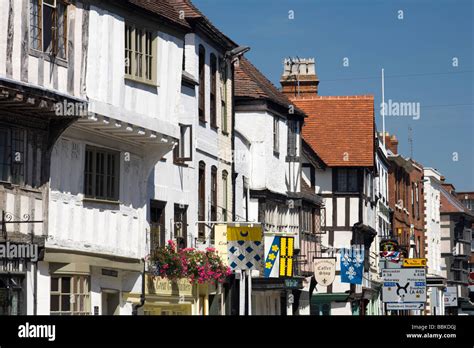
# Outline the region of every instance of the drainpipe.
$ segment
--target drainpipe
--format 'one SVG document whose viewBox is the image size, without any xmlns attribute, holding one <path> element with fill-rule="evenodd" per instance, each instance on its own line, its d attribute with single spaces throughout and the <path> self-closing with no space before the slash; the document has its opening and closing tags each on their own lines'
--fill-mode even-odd
<svg viewBox="0 0 474 348">
<path fill-rule="evenodd" d="M 231 97 L 232 101 L 232 115 L 231 144 L 232 162 L 231 160 L 232 183 L 232 221 L 236 221 L 236 185 L 235 158 L 235 136 L 234 134 L 235 126 L 235 72 L 234 65 L 231 63 L 232 87 L 232 93 Z"/>
<path fill-rule="evenodd" d="M 145 279 L 146 275 L 145 270 L 145 261 L 146 260 L 142 259 L 143 263 L 142 283 L 142 287 L 141 291 L 140 300 L 139 304 L 133 305 L 132 315 L 136 316 L 137 314 L 138 316 L 138 309 L 144 306 L 145 302 Z"/>
</svg>

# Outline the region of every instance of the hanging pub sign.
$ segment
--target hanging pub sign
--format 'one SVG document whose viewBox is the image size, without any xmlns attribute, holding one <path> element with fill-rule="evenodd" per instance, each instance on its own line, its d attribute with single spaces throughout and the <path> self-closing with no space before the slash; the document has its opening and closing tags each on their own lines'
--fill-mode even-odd
<svg viewBox="0 0 474 348">
<path fill-rule="evenodd" d="M 362 284 L 362 278 L 364 270 L 364 245 L 353 245 L 350 249 L 346 248 L 341 248 L 340 252 L 341 274 L 341 282 L 344 283 L 358 284 Z"/>
<path fill-rule="evenodd" d="M 335 279 L 336 265 L 336 258 L 314 258 L 313 263 L 314 276 L 316 281 L 318 285 L 327 286 L 331 285 Z"/>
<path fill-rule="evenodd" d="M 398 242 L 395 240 L 382 240 L 380 243 L 380 252 L 393 252 L 398 251 Z"/>
<path fill-rule="evenodd" d="M 265 250 L 264 273 L 264 277 L 266 278 L 293 277 L 293 264 L 294 242 L 294 237 L 274 236 L 267 236 L 265 239 Z"/>
<path fill-rule="evenodd" d="M 227 242 L 229 266 L 233 271 L 240 270 L 260 270 L 263 256 L 262 233 L 263 235 L 261 226 L 254 227 L 246 226 L 241 226 L 237 227 L 231 226 L 227 226 Z"/>
</svg>

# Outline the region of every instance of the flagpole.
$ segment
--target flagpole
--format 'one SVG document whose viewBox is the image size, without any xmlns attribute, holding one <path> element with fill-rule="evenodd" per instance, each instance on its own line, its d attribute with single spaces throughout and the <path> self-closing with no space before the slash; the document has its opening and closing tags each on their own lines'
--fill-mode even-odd
<svg viewBox="0 0 474 348">
<path fill-rule="evenodd" d="M 244 316 L 245 314 L 245 271 L 241 270 L 243 271 L 239 271 L 240 276 L 239 297 L 239 315 Z"/>
<path fill-rule="evenodd" d="M 252 315 L 252 303 L 251 299 L 252 285 L 252 272 L 250 269 L 248 272 L 248 315 Z"/>
<path fill-rule="evenodd" d="M 384 89 L 384 71 L 383 67 L 381 72 L 382 84 L 382 117 L 383 143 L 384 148 L 386 148 L 386 142 L 385 137 L 386 139 L 385 132 L 385 108 Z"/>
</svg>

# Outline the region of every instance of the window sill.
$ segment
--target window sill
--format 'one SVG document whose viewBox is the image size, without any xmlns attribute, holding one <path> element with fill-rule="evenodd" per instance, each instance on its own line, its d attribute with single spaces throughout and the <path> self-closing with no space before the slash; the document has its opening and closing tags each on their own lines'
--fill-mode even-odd
<svg viewBox="0 0 474 348">
<path fill-rule="evenodd" d="M 278 158 L 279 158 L 280 154 L 280 152 L 275 150 L 273 150 L 273 155 Z"/>
<path fill-rule="evenodd" d="M 156 82 L 152 81 L 144 80 L 132 77 L 133 76 L 125 75 L 124 79 L 128 81 L 129 81 L 152 87 L 159 87 L 159 86 Z"/>
<path fill-rule="evenodd" d="M 221 132 L 224 136 L 228 136 L 231 134 L 227 131 L 221 131 Z"/>
<path fill-rule="evenodd" d="M 202 119 L 199 119 L 199 122 L 200 126 L 205 127 L 207 127 L 207 121 Z"/>
<path fill-rule="evenodd" d="M 211 129 L 217 132 L 218 128 L 219 127 L 215 124 L 211 124 L 210 127 Z"/>
<path fill-rule="evenodd" d="M 121 203 L 120 201 L 116 200 L 99 199 L 87 197 L 84 197 L 82 201 L 86 203 L 92 203 L 105 204 L 120 205 Z"/>
<path fill-rule="evenodd" d="M 189 167 L 189 165 L 183 161 L 184 162 L 178 161 L 173 161 L 173 164 L 180 167 Z"/>
<path fill-rule="evenodd" d="M 37 188 L 34 188 L 30 186 L 23 184 L 18 184 L 7 181 L 0 181 L 0 186 L 2 186 L 8 189 L 21 189 L 19 190 L 35 193 L 42 193 L 42 190 Z"/>
<path fill-rule="evenodd" d="M 57 57 L 55 57 L 47 53 L 37 50 L 33 48 L 29 48 L 29 55 L 30 55 L 37 58 L 43 58 L 44 60 L 62 67 L 68 67 L 68 61 L 65 59 Z"/>
</svg>

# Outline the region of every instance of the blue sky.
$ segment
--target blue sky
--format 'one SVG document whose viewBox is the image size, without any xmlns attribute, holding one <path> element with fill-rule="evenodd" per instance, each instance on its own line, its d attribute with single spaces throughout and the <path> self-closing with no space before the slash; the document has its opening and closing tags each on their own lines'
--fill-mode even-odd
<svg viewBox="0 0 474 348">
<path fill-rule="evenodd" d="M 194 0 L 195 5 L 219 28 L 240 45 L 250 46 L 252 50 L 245 55 L 278 87 L 283 67 L 282 62 L 285 57 L 315 58 L 317 73 L 320 80 L 319 95 L 352 95 L 371 94 L 375 96 L 377 129 L 381 130 L 382 124 L 379 106 L 381 102 L 381 69 L 385 68 L 385 99 L 400 102 L 411 102 L 420 103 L 420 116 L 418 120 L 405 116 L 386 116 L 386 130 L 397 135 L 399 142 L 399 152 L 410 157 L 408 127 L 412 127 L 413 157 L 425 166 L 437 168 L 459 191 L 474 190 L 474 121 L 473 36 L 474 6 L 471 0 L 231 0 Z M 343 60 L 346 56 L 349 60 L 349 67 L 343 67 Z M 453 67 L 453 58 L 457 58 L 458 66 Z M 399 10 L 403 10 L 403 19 L 399 19 Z M 289 11 L 293 11 L 294 19 L 289 19 Z"/>
</svg>

